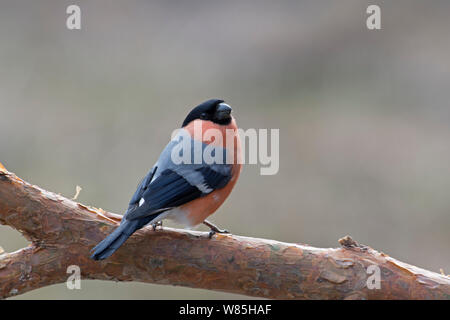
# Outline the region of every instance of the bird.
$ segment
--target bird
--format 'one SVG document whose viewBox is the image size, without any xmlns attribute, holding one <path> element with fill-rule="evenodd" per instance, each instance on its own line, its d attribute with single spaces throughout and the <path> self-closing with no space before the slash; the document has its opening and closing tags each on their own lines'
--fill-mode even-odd
<svg viewBox="0 0 450 320">
<path fill-rule="evenodd" d="M 229 233 L 226 229 L 221 229 L 206 219 L 218 209 L 230 194 L 236 183 L 242 170 L 241 151 L 241 143 L 236 120 L 231 113 L 233 108 L 220 99 L 210 99 L 198 105 L 188 113 L 176 135 L 165 147 L 154 165 L 138 185 L 119 226 L 103 240 L 91 249 L 91 258 L 95 260 L 102 260 L 109 257 L 137 230 L 147 225 L 152 225 L 155 231 L 157 226 L 162 226 L 163 219 L 173 220 L 189 228 L 199 225 L 203 223 L 210 228 L 209 239 L 216 233 Z M 198 155 L 200 150 L 201 155 L 200 162 L 193 159 Z M 206 159 L 205 154 L 209 154 L 215 160 Z M 180 156 L 184 158 L 191 161 L 179 161 Z"/>
</svg>

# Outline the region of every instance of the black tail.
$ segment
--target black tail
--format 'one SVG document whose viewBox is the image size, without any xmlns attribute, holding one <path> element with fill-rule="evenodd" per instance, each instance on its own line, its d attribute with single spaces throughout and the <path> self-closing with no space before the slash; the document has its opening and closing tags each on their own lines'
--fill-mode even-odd
<svg viewBox="0 0 450 320">
<path fill-rule="evenodd" d="M 102 260 L 107 258 L 113 254 L 135 231 L 141 227 L 139 221 L 135 220 L 131 221 L 127 220 L 124 220 L 119 227 L 115 229 L 115 230 L 96 246 L 90 251 L 94 251 L 90 258 L 97 260 Z"/>
</svg>

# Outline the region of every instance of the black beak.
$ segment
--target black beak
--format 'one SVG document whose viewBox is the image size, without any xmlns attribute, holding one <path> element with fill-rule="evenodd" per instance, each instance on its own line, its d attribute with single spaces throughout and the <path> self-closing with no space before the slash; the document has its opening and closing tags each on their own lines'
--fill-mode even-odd
<svg viewBox="0 0 450 320">
<path fill-rule="evenodd" d="M 226 120 L 231 118 L 231 114 L 232 108 L 228 105 L 224 103 L 220 103 L 217 107 L 215 115 L 215 118 L 218 120 Z"/>
</svg>

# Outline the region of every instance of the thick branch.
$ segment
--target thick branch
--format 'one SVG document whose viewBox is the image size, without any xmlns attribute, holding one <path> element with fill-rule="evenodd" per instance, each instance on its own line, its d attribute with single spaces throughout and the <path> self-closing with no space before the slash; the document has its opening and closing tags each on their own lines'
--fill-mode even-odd
<svg viewBox="0 0 450 320">
<path fill-rule="evenodd" d="M 82 205 L 24 182 L 13 174 L 0 168 L 0 223 L 9 225 L 18 230 L 33 244 L 14 253 L 0 254 L 0 299 L 52 284 L 65 282 L 68 276 L 66 272 L 68 265 L 79 265 L 83 279 L 93 279 L 142 282 L 174 285 L 223 291 L 266 298 L 290 299 L 450 299 L 450 281 L 449 277 L 405 264 L 365 246 L 360 246 L 349 238 L 341 239 L 342 248 L 321 249 L 303 245 L 230 235 L 216 235 L 209 240 L 206 233 L 166 228 L 154 231 L 150 228 L 139 230 L 110 258 L 100 262 L 89 259 L 89 250 L 117 226 L 120 216 Z M 371 264 L 380 267 L 381 289 L 369 289 L 366 284 L 369 276 L 366 271 Z"/>
</svg>

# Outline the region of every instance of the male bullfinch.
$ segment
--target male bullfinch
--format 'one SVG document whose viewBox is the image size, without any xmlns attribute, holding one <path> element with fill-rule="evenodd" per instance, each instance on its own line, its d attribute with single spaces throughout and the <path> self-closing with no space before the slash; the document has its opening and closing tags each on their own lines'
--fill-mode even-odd
<svg viewBox="0 0 450 320">
<path fill-rule="evenodd" d="M 168 144 L 162 152 L 157 162 L 149 172 L 142 180 L 132 198 L 119 226 L 107 237 L 92 249 L 93 253 L 91 257 L 96 260 L 101 260 L 109 257 L 137 230 L 149 224 L 156 225 L 162 223 L 162 219 L 171 219 L 190 227 L 203 223 L 211 229 L 210 237 L 217 232 L 228 232 L 220 229 L 205 219 L 216 211 L 229 195 L 238 179 L 242 167 L 240 159 L 241 149 L 241 144 L 235 119 L 231 114 L 232 108 L 222 100 L 211 99 L 195 107 L 186 117 L 179 132 Z M 206 153 L 210 158 L 205 157 Z"/>
</svg>

